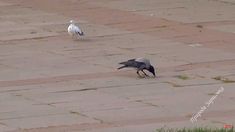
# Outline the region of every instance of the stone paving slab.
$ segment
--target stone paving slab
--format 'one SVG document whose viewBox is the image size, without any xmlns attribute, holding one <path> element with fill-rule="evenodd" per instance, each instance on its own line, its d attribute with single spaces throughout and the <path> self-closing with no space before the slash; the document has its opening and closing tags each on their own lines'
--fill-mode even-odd
<svg viewBox="0 0 235 132">
<path fill-rule="evenodd" d="M 226 32 L 235 33 L 235 25 L 223 25 L 214 27 L 213 26 L 209 27 L 209 28 L 217 30 Z"/>
<path fill-rule="evenodd" d="M 235 107 L 234 102 L 234 72 L 235 60 L 234 47 L 235 37 L 233 32 L 234 18 L 234 2 L 229 0 L 179 0 L 175 1 L 165 0 L 151 0 L 147 1 L 135 0 L 102 0 L 98 1 L 54 0 L 53 5 L 47 0 L 0 0 L 0 61 L 0 131 L 7 132 L 75 132 L 79 131 L 92 132 L 107 131 L 120 132 L 153 131 L 161 127 L 180 128 L 185 127 L 206 126 L 221 127 L 225 124 L 234 124 Z M 118 62 L 129 59 L 142 56 L 150 59 L 152 63 L 157 69 L 157 78 L 141 78 L 136 75 L 136 71 L 132 69 L 117 70 Z M 85 32 L 85 37 L 78 40 L 72 39 L 67 33 L 67 27 L 71 19 L 75 20 Z M 216 91 L 221 87 L 225 87 L 223 93 L 219 94 L 214 101 L 204 112 L 195 124 L 190 122 L 190 118 L 199 111 L 202 106 L 215 95 Z"/>
<path fill-rule="evenodd" d="M 4 120 L 3 123 L 8 124 L 6 125 L 11 126 L 20 129 L 25 129 L 34 128 L 43 127 L 54 126 L 63 125 L 79 123 L 85 123 L 90 122 L 88 123 L 96 122 L 98 122 L 93 119 L 89 119 L 89 118 L 78 115 L 66 114 L 61 114 L 57 115 L 45 116 L 34 117 L 30 117 L 25 119 L 23 118 L 14 119 Z"/>
</svg>

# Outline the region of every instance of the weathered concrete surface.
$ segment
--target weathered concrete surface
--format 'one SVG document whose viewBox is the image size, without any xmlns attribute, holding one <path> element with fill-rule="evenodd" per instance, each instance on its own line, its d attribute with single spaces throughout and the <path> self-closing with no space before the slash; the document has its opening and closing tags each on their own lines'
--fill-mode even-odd
<svg viewBox="0 0 235 132">
<path fill-rule="evenodd" d="M 234 103 L 235 81 L 235 2 L 231 0 L 150 0 L 146 1 L 140 0 L 101 0 L 97 1 L 89 0 L 85 1 L 67 0 L 0 0 L 0 103 L 0 132 L 76 132 L 80 131 L 89 132 L 149 132 L 161 127 L 179 127 L 212 126 L 221 127 L 225 124 L 235 124 L 235 107 Z M 158 78 L 138 78 L 134 70 L 127 70 L 117 71 L 118 62 L 140 56 L 148 57 L 157 69 Z M 79 40 L 73 40 L 67 33 L 67 27 L 70 19 L 77 20 L 87 36 Z M 201 115 L 196 123 L 191 123 L 190 118 L 200 110 L 215 94 L 222 86 L 224 90 Z"/>
</svg>

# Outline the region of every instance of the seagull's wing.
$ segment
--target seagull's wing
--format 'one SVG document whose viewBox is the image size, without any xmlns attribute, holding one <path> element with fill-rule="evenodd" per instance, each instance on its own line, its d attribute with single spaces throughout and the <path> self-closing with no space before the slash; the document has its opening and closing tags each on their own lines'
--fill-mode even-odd
<svg viewBox="0 0 235 132">
<path fill-rule="evenodd" d="M 73 25 L 74 34 L 75 33 L 78 35 L 82 36 L 83 34 L 82 30 L 77 26 L 75 25 Z"/>
<path fill-rule="evenodd" d="M 76 33 L 74 33 L 72 24 L 70 24 L 68 28 L 68 32 L 70 35 L 74 35 Z"/>
</svg>

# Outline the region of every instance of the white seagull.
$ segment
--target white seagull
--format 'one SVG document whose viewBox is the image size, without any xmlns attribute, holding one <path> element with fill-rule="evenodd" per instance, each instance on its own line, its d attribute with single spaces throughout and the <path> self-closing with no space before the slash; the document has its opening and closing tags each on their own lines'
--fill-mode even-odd
<svg viewBox="0 0 235 132">
<path fill-rule="evenodd" d="M 75 35 L 76 38 L 80 36 L 83 36 L 84 34 L 82 30 L 77 26 L 75 25 L 73 20 L 70 20 L 70 25 L 68 26 L 68 30 L 69 36 L 70 34 L 73 38 Z"/>
</svg>

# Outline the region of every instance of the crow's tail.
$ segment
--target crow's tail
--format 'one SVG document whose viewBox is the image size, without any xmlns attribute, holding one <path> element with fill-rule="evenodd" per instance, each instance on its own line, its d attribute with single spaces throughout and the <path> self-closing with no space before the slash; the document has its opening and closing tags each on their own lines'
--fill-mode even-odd
<svg viewBox="0 0 235 132">
<path fill-rule="evenodd" d="M 125 65 L 123 66 L 122 66 L 116 69 L 119 69 L 117 70 L 124 68 L 128 66 Z"/>
<path fill-rule="evenodd" d="M 129 62 L 125 61 L 123 62 L 118 63 L 124 65 L 125 65 Z"/>
</svg>

